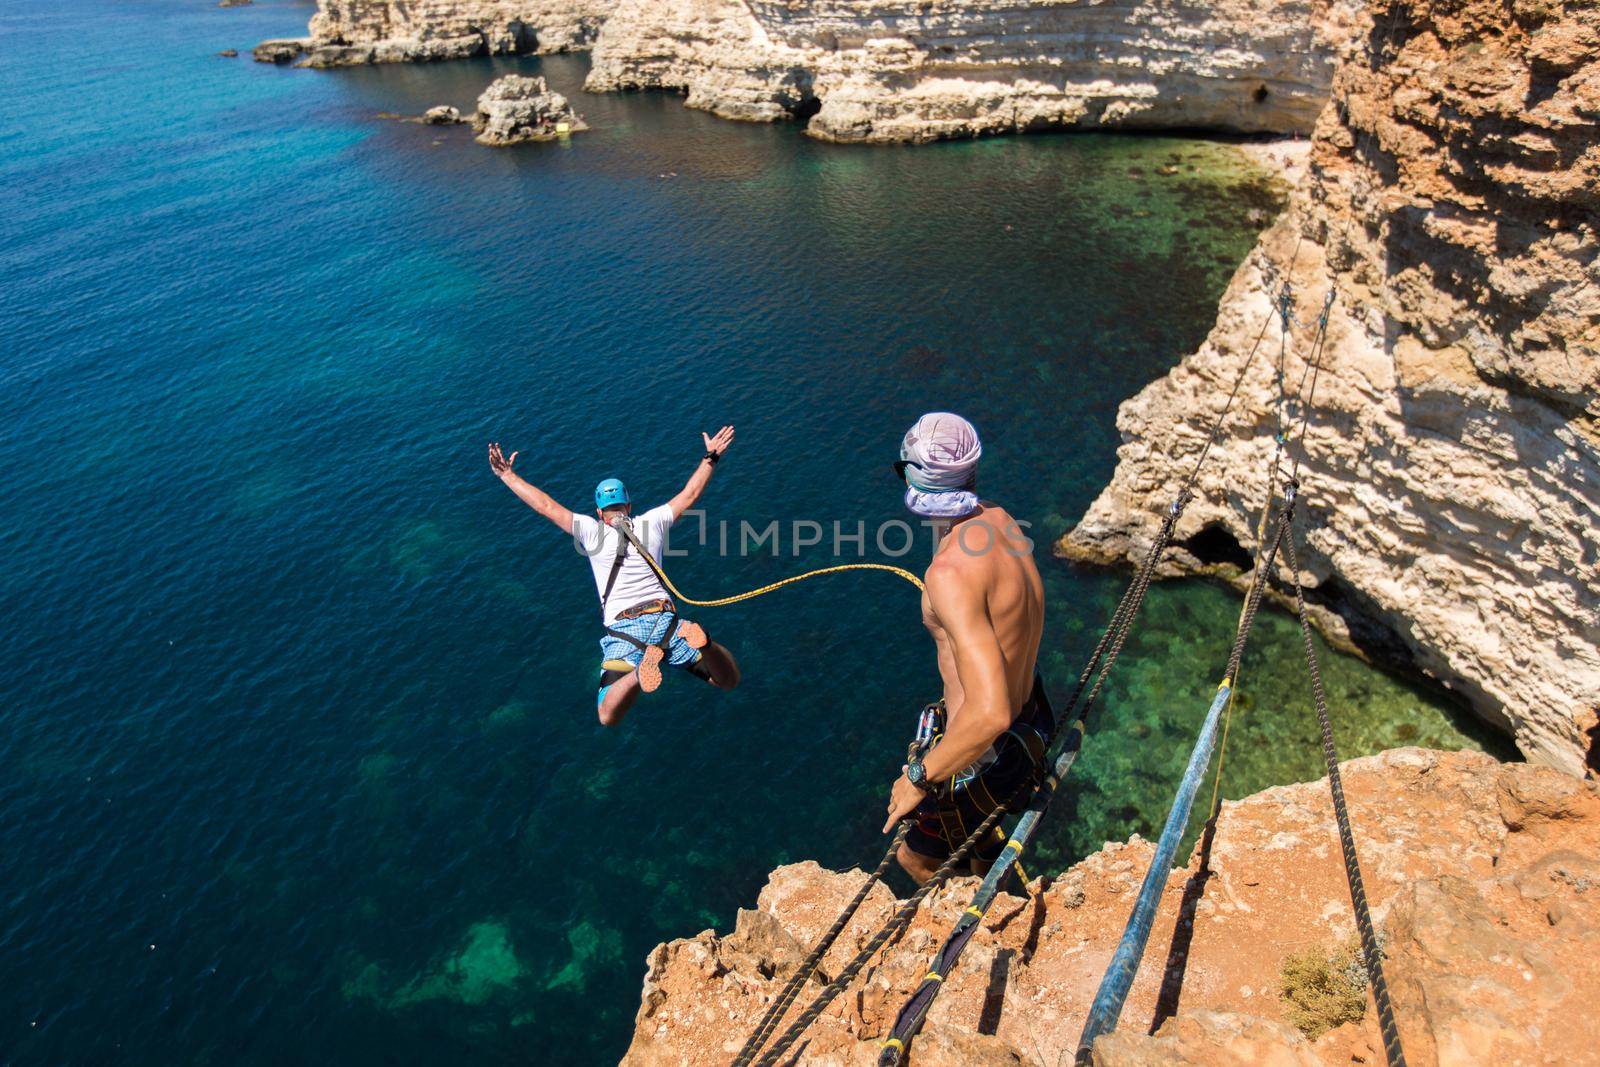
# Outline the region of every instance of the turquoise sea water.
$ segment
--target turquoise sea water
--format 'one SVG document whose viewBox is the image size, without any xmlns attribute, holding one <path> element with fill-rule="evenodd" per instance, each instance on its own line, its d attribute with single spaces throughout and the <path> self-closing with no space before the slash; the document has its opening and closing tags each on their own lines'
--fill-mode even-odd
<svg viewBox="0 0 1600 1067">
<path fill-rule="evenodd" d="M 320 72 L 277 69 L 212 54 L 302 30 L 311 5 L 69 1 L 0 8 L 0 346 L 0 606 L 8 623 L 0 637 L 0 1063 L 605 1063 L 626 1047 L 648 947 L 731 919 L 777 863 L 809 857 L 840 867 L 877 856 L 877 819 L 917 703 L 933 693 L 932 659 L 910 589 L 886 577 L 843 578 L 700 616 L 742 658 L 747 684 L 729 696 L 677 677 L 612 733 L 593 722 L 596 617 L 587 566 L 487 473 L 485 441 L 520 449 L 523 473 L 574 505 L 614 472 L 650 502 L 674 492 L 701 453 L 699 431 L 734 421 L 740 438 L 705 500 L 712 519 L 875 522 L 899 516 L 889 462 L 905 425 L 934 406 L 966 411 L 986 434 L 985 488 L 1052 539 L 1087 505 L 1114 465 L 1116 405 L 1200 341 L 1223 285 L 1275 201 L 1226 146 L 1162 138 L 1049 137 L 882 150 L 815 145 L 791 128 L 724 124 L 664 96 L 585 97 L 581 58 Z M 1159 821 L 1228 645 L 1238 601 L 1214 586 L 1158 586 L 1041 847 L 1044 870 Z M 1291 621 L 1263 613 L 1229 750 L 1228 795 L 1320 773 Z M 467 135 L 377 117 L 470 102 L 497 71 L 541 71 L 574 97 L 596 130 L 566 143 L 495 152 Z M 1325 665 L 1347 755 L 1403 743 L 1474 746 L 1484 738 L 1434 694 L 1332 655 Z M 1051 609 L 1043 665 L 1059 694 L 1091 646 L 1125 577 L 1045 562 Z M 673 567 L 689 592 L 720 595 L 825 559 L 731 559 L 697 548 Z"/>
</svg>

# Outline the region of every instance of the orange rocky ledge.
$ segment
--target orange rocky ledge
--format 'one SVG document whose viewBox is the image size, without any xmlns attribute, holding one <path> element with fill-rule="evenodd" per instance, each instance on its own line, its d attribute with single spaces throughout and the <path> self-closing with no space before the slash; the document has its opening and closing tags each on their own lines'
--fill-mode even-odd
<svg viewBox="0 0 1600 1067">
<path fill-rule="evenodd" d="M 1600 973 L 1600 790 L 1549 768 L 1497 762 L 1487 755 L 1407 748 L 1344 763 L 1342 770 L 1368 893 L 1386 948 L 1385 966 L 1407 1055 L 1413 1065 L 1581 1063 L 1600 1046 L 1600 1026 L 1591 1009 Z M 1180 905 L 1198 858 L 1171 873 L 1148 951 L 1117 1031 L 1098 1042 L 1094 1061 L 1107 1067 L 1153 1064 L 1382 1064 L 1383 1058 L 1370 1001 L 1361 1017 L 1308 1039 L 1283 991 L 1285 962 L 1308 951 L 1334 954 L 1350 943 L 1354 927 L 1326 779 L 1267 790 L 1223 807 L 1178 996 L 1157 1006 Z M 911 1056 L 916 1064 L 1068 1064 L 1099 979 L 1112 954 L 1153 848 L 1137 837 L 1104 848 L 1053 879 L 1034 879 L 1030 899 L 1002 894 L 943 991 Z M 801 958 L 867 877 L 861 870 L 835 874 L 807 861 L 774 870 L 753 911 L 740 911 L 733 933 L 706 932 L 659 946 L 651 954 L 627 1065 L 727 1064 Z M 978 883 L 967 877 L 935 892 L 914 922 L 820 1018 L 797 1048 L 802 1064 L 872 1064 L 881 1038 Z M 896 906 L 892 893 L 880 884 L 822 964 L 823 980 L 837 972 Z M 821 987 L 813 980 L 789 1018 Z"/>
</svg>

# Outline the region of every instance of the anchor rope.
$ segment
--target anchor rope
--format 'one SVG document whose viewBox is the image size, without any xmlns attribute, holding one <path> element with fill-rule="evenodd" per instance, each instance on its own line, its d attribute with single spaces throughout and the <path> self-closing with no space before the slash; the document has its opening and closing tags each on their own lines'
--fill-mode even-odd
<svg viewBox="0 0 1600 1067">
<path fill-rule="evenodd" d="M 1345 869 L 1361 943 L 1363 963 L 1373 992 L 1385 1054 L 1389 1067 L 1405 1067 L 1406 1063 L 1382 966 L 1382 953 L 1371 918 L 1345 798 L 1324 688 L 1299 573 L 1295 536 L 1292 525 L 1284 544 L 1294 587 L 1296 609 L 1304 647 L 1315 709 Z M 1291 499 L 1288 507 L 1292 518 L 1294 503 Z"/>
</svg>

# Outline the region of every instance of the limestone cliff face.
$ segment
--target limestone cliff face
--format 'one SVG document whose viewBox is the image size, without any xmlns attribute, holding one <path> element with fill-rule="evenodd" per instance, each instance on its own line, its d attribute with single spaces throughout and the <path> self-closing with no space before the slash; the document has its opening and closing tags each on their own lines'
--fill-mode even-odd
<svg viewBox="0 0 1600 1067">
<path fill-rule="evenodd" d="M 1600 1032 L 1591 1004 L 1600 971 L 1600 791 L 1550 768 L 1499 764 L 1483 754 L 1403 749 L 1344 763 L 1342 773 L 1403 1043 L 1414 1066 L 1573 1063 L 1591 1060 Z M 1325 781 L 1273 788 L 1223 808 L 1173 1018 L 1148 1037 L 1187 879 L 1185 870 L 1171 871 L 1148 949 L 1117 1031 L 1097 1042 L 1094 1061 L 1104 1067 L 1168 1064 L 1382 1064 L 1373 1010 L 1310 1041 L 1295 1028 L 1281 990 L 1280 967 L 1291 952 L 1347 944 L 1354 924 Z M 1110 845 L 1051 881 L 1034 880 L 1028 899 L 1002 894 L 946 983 L 912 1055 L 921 1067 L 1067 1063 L 1153 850 L 1138 839 Z M 863 882 L 863 872 L 833 873 L 806 862 L 774 870 L 753 911 L 740 911 L 735 931 L 669 942 L 650 954 L 634 1040 L 623 1063 L 634 1066 L 727 1063 L 805 953 Z M 884 1033 L 978 883 L 967 877 L 935 892 L 909 931 L 888 947 L 810 1029 L 800 1062 L 823 1065 L 872 1064 Z M 889 890 L 879 885 L 822 964 L 824 974 L 835 975 L 896 905 Z"/>
<path fill-rule="evenodd" d="M 1019 3 L 1015 0 L 621 0 L 596 44 L 588 89 L 668 88 L 686 92 L 688 105 L 731 118 L 762 121 L 811 116 L 807 132 L 837 141 L 924 141 L 1005 131 L 1079 126 L 1200 127 L 1239 131 L 1309 131 L 1325 101 L 1337 59 L 1363 31 L 1359 0 L 1076 0 Z"/>
<path fill-rule="evenodd" d="M 1117 420 L 1124 439 L 1114 480 L 1057 549 L 1075 558 L 1109 562 L 1138 556 L 1194 460 L 1285 279 L 1291 282 L 1296 318 L 1282 376 L 1291 395 L 1304 372 L 1314 322 L 1330 292 L 1333 302 L 1302 467 L 1305 578 L 1315 584 L 1318 620 L 1330 634 L 1384 658 L 1408 660 L 1464 695 L 1485 718 L 1510 732 L 1528 758 L 1580 774 L 1600 766 L 1600 278 L 1595 265 L 1600 246 L 1600 10 L 1591 5 L 1495 0 L 1371 0 L 1373 31 L 1364 53 L 1342 67 L 1315 135 L 1309 175 L 1231 283 L 1205 346 L 1124 405 Z M 1266 495 L 1279 395 L 1277 324 L 1273 324 L 1177 534 L 1185 540 L 1171 569 L 1238 576 Z M 1292 424 L 1305 410 L 1292 400 L 1284 409 Z"/>
<path fill-rule="evenodd" d="M 310 24 L 308 66 L 331 66 L 386 62 L 446 59 L 485 55 L 561 52 L 588 47 L 617 0 L 318 0 L 318 10 Z"/>
</svg>

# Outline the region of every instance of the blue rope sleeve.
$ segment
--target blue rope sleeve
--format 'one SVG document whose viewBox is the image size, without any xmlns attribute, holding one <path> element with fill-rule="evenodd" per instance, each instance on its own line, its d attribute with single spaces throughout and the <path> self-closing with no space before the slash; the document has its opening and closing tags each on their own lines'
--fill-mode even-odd
<svg viewBox="0 0 1600 1067">
<path fill-rule="evenodd" d="M 1119 944 L 1097 992 L 1078 1043 L 1077 1062 L 1085 1063 L 1095 1039 L 1115 1028 L 1150 935 L 1152 924 L 1181 840 L 1187 828 L 1194 798 L 1208 767 L 1217 738 L 1219 721 L 1231 693 L 1231 678 L 1219 686 L 1194 747 L 1152 859 Z"/>
</svg>

